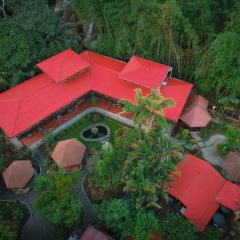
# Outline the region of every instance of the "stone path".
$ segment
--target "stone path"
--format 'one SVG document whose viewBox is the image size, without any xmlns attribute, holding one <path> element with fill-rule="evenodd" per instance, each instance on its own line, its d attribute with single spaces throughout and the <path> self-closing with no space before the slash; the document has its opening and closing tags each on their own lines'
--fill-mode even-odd
<svg viewBox="0 0 240 240">
<path fill-rule="evenodd" d="M 7 202 L 20 202 L 26 206 L 29 211 L 30 215 L 29 219 L 27 220 L 22 229 L 22 239 L 25 240 L 43 240 L 47 239 L 52 240 L 56 239 L 55 236 L 55 231 L 54 226 L 45 219 L 38 216 L 36 212 L 35 205 L 36 201 L 38 197 L 38 192 L 34 191 L 22 194 L 16 194 L 12 192 L 8 191 L 5 191 L 2 195 L 1 193 L 0 201 Z"/>
<path fill-rule="evenodd" d="M 31 191 L 27 193 L 20 194 L 16 194 L 7 190 L 2 193 L 0 197 L 0 201 L 9 202 L 20 202 L 28 208 L 30 215 L 29 219 L 27 220 L 22 229 L 22 240 L 56 240 L 56 233 L 54 225 L 45 219 L 39 216 L 36 211 L 35 205 L 39 195 L 38 191 Z M 76 191 L 79 192 L 79 196 L 82 203 L 83 208 L 84 212 L 84 217 L 83 222 L 79 223 L 76 227 L 70 238 L 73 239 L 78 239 L 79 235 L 90 225 L 95 221 L 95 217 L 93 213 L 91 201 L 89 199 L 85 191 L 84 186 L 84 180 L 86 176 L 87 172 L 84 168 L 80 172 L 80 179 L 75 188 Z M 40 170 L 40 174 L 43 174 L 46 169 L 45 168 L 46 157 L 43 153 L 39 151 L 35 151 L 34 155 L 38 160 Z"/>
<path fill-rule="evenodd" d="M 210 137 L 208 141 L 203 141 L 201 138 L 199 133 L 195 132 L 191 132 L 191 136 L 193 137 L 201 151 L 204 159 L 208 161 L 209 163 L 222 167 L 222 164 L 224 159 L 218 154 L 217 149 L 217 145 L 225 143 L 227 138 L 223 135 L 219 134 L 216 134 Z"/>
<path fill-rule="evenodd" d="M 94 223 L 95 219 L 94 212 L 93 214 L 92 204 L 85 190 L 84 185 L 84 181 L 87 173 L 86 169 L 81 169 L 80 172 L 80 179 L 78 183 L 75 188 L 76 191 L 79 192 L 80 196 L 80 198 L 83 208 L 84 214 L 84 218 L 82 223 L 77 225 L 75 229 L 71 235 L 69 239 L 69 240 L 78 239 L 78 238 L 84 231 L 87 227 L 93 223 Z"/>
</svg>

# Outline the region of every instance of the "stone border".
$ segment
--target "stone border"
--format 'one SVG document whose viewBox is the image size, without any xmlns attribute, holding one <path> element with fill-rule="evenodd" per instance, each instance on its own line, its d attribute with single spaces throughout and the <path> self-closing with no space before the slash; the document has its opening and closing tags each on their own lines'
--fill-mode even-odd
<svg viewBox="0 0 240 240">
<path fill-rule="evenodd" d="M 109 138 L 111 133 L 111 131 L 109 127 L 105 124 L 101 123 L 98 123 L 94 124 L 90 126 L 83 129 L 80 133 L 81 140 L 82 138 L 84 141 L 91 142 L 98 141 L 96 142 L 102 141 Z M 97 127 L 100 126 L 106 128 L 107 132 L 107 134 L 105 136 L 94 139 L 95 138 L 88 138 L 84 137 L 83 133 L 86 131 L 90 130 L 92 128 Z"/>
<path fill-rule="evenodd" d="M 133 120 L 123 117 L 118 114 L 113 113 L 104 109 L 97 107 L 90 107 L 77 115 L 71 119 L 64 123 L 62 125 L 51 131 L 54 137 L 55 136 L 72 125 L 78 121 L 82 118 L 91 113 L 98 113 L 106 117 L 108 117 L 121 123 L 130 127 L 134 127 L 135 126 Z M 31 150 L 35 150 L 36 149 L 43 144 L 43 139 L 40 139 L 29 147 Z"/>
</svg>

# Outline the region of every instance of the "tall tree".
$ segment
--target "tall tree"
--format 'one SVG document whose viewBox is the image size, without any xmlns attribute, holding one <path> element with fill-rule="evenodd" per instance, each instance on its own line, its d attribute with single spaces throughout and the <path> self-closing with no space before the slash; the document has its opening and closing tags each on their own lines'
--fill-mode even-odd
<svg viewBox="0 0 240 240">
<path fill-rule="evenodd" d="M 233 32 L 227 31 L 218 35 L 216 39 L 212 43 L 203 62 L 199 68 L 197 72 L 198 84 L 202 91 L 209 93 L 215 93 L 216 99 L 220 100 L 227 96 L 229 97 L 227 102 L 233 104 L 240 96 L 240 91 L 238 87 L 240 83 L 240 44 L 239 46 L 240 38 L 240 34 Z"/>
</svg>

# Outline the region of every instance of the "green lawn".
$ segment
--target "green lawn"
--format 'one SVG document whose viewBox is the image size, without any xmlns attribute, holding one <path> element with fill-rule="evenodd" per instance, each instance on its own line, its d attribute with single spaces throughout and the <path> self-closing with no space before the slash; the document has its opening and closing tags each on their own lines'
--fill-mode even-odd
<svg viewBox="0 0 240 240">
<path fill-rule="evenodd" d="M 110 128 L 111 132 L 110 138 L 110 142 L 113 142 L 116 134 L 117 130 L 123 127 L 123 125 L 118 122 L 106 117 L 96 113 L 91 113 L 93 114 L 89 114 L 68 128 L 64 130 L 55 137 L 56 141 L 73 138 L 77 138 L 78 139 L 89 148 L 93 148 L 100 149 L 102 145 L 100 142 L 95 141 L 87 142 L 80 138 L 80 134 L 83 129 L 92 125 L 96 123 L 103 123 L 107 125 Z"/>
</svg>

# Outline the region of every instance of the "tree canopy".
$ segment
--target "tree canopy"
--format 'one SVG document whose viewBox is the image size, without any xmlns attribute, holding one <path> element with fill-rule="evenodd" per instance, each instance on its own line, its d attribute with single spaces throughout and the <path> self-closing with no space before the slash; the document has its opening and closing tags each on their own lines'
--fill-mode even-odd
<svg viewBox="0 0 240 240">
<path fill-rule="evenodd" d="M 76 171 L 71 174 L 65 174 L 63 170 L 60 169 L 59 171 L 49 170 L 47 175 L 38 176 L 35 182 L 35 188 L 40 191 L 40 195 L 37 201 L 36 206 L 37 209 L 42 216 L 47 218 L 48 220 L 57 225 L 61 229 L 73 227 L 77 221 L 81 218 L 82 214 L 82 206 L 80 201 L 79 194 L 73 191 L 74 184 L 79 180 L 79 172 Z"/>
<path fill-rule="evenodd" d="M 199 89 L 205 93 L 215 97 L 215 103 L 222 99 L 224 103 L 229 104 L 235 103 L 237 107 L 238 105 L 234 99 L 239 98 L 239 93 L 236 87 L 239 82 L 239 64 L 240 60 L 239 49 L 239 45 L 240 17 L 240 6 L 239 1 L 235 0 L 228 1 L 226 0 L 155 0 L 150 1 L 136 0 L 129 1 L 127 0 L 118 1 L 114 0 L 98 0 L 94 1 L 88 0 L 72 0 L 72 7 L 85 29 L 86 46 L 103 54 L 127 61 L 133 54 L 142 57 L 169 65 L 173 67 L 175 76 L 186 81 L 194 82 Z M 93 29 L 91 38 L 88 37 L 90 29 Z M 227 98 L 223 98 L 227 95 L 231 96 Z"/>
<path fill-rule="evenodd" d="M 35 64 L 67 48 L 71 47 L 76 50 L 80 50 L 80 38 L 76 33 L 76 24 L 70 23 L 64 23 L 61 19 L 61 13 L 56 13 L 51 9 L 49 7 L 46 0 L 25 0 L 21 1 L 11 0 L 6 0 L 5 10 L 6 16 L 0 16 L 0 91 L 4 90 L 21 82 L 35 75 L 39 71 L 35 68 Z"/>
</svg>

